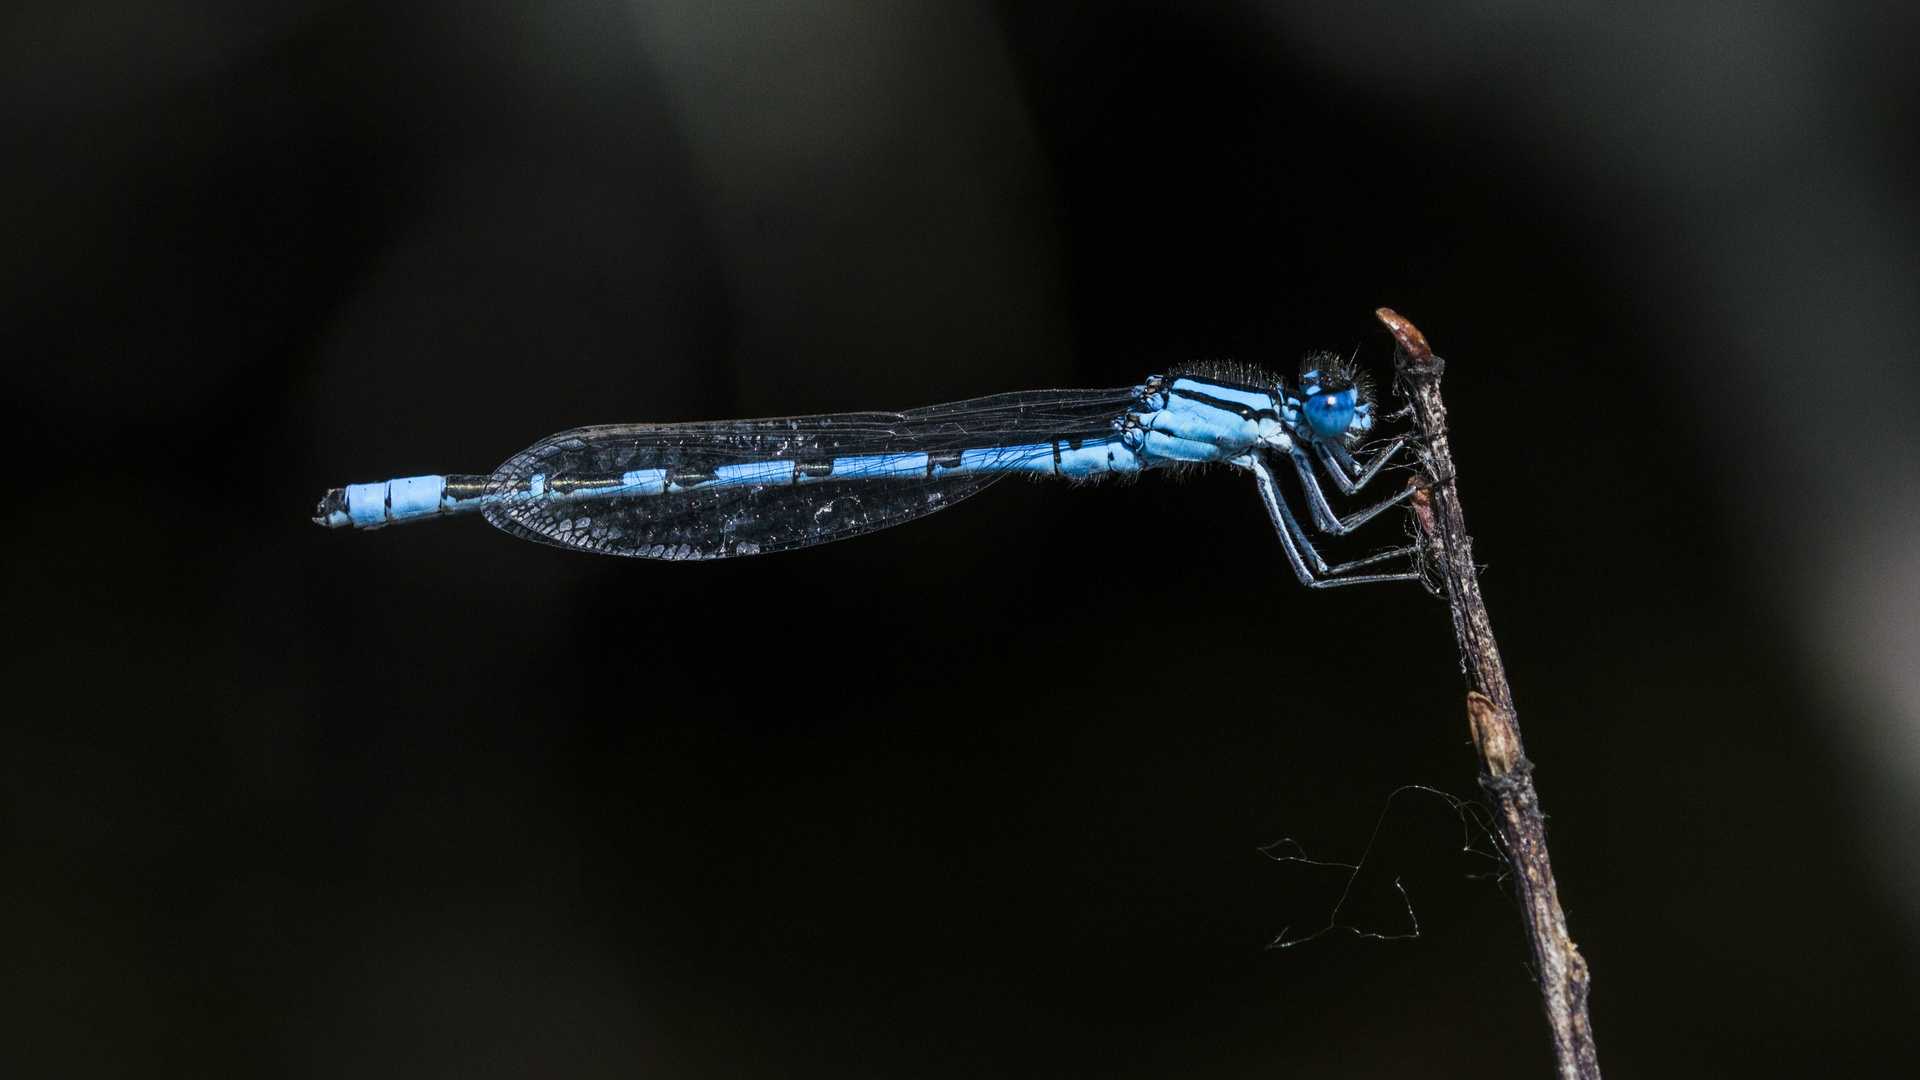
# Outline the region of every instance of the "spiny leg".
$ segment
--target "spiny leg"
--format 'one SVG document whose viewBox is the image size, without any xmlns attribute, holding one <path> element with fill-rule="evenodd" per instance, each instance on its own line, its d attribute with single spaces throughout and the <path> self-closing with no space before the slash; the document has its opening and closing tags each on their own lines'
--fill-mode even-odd
<svg viewBox="0 0 1920 1080">
<path fill-rule="evenodd" d="M 1291 513 L 1291 506 L 1284 494 L 1278 490 L 1276 481 L 1275 497 L 1284 516 L 1285 523 L 1296 543 L 1306 556 L 1317 573 L 1323 578 L 1342 575 L 1352 570 L 1379 562 L 1398 555 L 1411 554 L 1415 549 L 1411 546 L 1395 549 L 1346 563 L 1331 565 L 1327 564 L 1317 551 L 1311 538 L 1300 523 L 1298 517 Z"/>
<path fill-rule="evenodd" d="M 1410 487 L 1379 503 L 1343 519 L 1335 514 L 1322 491 L 1306 452 L 1296 442 L 1290 454 L 1296 467 L 1317 528 L 1331 535 L 1346 535 L 1384 511 L 1410 497 L 1419 487 Z"/>
<path fill-rule="evenodd" d="M 1333 443 L 1315 442 L 1314 447 L 1322 462 L 1330 473 L 1338 472 L 1350 482 L 1353 475 L 1357 474 L 1361 468 L 1351 454 L 1342 447 Z"/>
<path fill-rule="evenodd" d="M 1417 545 L 1411 544 L 1391 549 L 1345 563 L 1321 567 L 1321 579 L 1313 583 L 1313 587 L 1327 587 L 1331 585 L 1379 580 L 1406 580 L 1419 578 L 1418 573 L 1406 573 L 1387 575 L 1368 575 L 1352 578 L 1344 577 L 1352 571 L 1403 556 L 1414 556 L 1418 551 Z M 1308 543 L 1303 534 L 1300 538 L 1303 544 Z"/>
<path fill-rule="evenodd" d="M 1345 563 L 1328 565 L 1317 551 L 1305 529 L 1301 526 L 1297 517 L 1290 512 L 1290 505 L 1283 493 L 1279 492 L 1276 485 L 1275 496 L 1284 515 L 1285 524 L 1290 530 L 1294 540 L 1310 561 L 1315 570 L 1321 578 L 1338 577 L 1356 569 L 1371 565 L 1399 556 L 1411 555 L 1418 549 L 1412 544 Z"/>
<path fill-rule="evenodd" d="M 1361 575 L 1346 577 L 1331 577 L 1307 583 L 1313 588 L 1325 588 L 1376 582 L 1401 581 L 1414 581 L 1423 580 L 1422 575 L 1416 572 Z"/>
<path fill-rule="evenodd" d="M 1416 547 L 1411 545 L 1383 552 L 1344 564 L 1329 566 L 1318 553 L 1292 513 L 1261 453 L 1251 455 L 1250 465 L 1256 476 L 1256 482 L 1294 572 L 1302 584 L 1315 588 L 1378 581 L 1419 580 L 1418 573 L 1380 574 L 1344 577 L 1348 572 L 1396 557 L 1415 553 Z M 1308 568 L 1307 558 L 1312 560 L 1313 571 Z M 1323 576 L 1316 579 L 1313 569 Z"/>
<path fill-rule="evenodd" d="M 1327 576 L 1339 576 L 1356 569 L 1375 564 L 1397 557 L 1415 555 L 1419 549 L 1417 545 L 1410 544 L 1405 546 L 1384 551 L 1356 560 L 1331 567 L 1327 572 Z"/>
<path fill-rule="evenodd" d="M 1250 457 L 1250 466 L 1256 478 L 1256 485 L 1276 530 L 1290 565 L 1302 585 L 1314 586 L 1317 582 L 1296 544 L 1296 534 L 1319 569 L 1326 571 L 1326 564 L 1306 541 L 1292 515 L 1262 454 L 1256 450 Z"/>
<path fill-rule="evenodd" d="M 1363 468 L 1342 446 L 1316 441 L 1314 446 L 1330 477 L 1344 494 L 1352 495 L 1364 488 L 1391 460 L 1408 440 L 1404 435 L 1395 439 L 1384 449 L 1375 454 Z"/>
</svg>

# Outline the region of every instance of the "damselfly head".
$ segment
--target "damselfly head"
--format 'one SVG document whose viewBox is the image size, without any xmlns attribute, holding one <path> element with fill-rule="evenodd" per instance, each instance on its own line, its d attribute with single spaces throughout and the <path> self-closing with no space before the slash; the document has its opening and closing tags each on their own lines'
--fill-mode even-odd
<svg viewBox="0 0 1920 1080">
<path fill-rule="evenodd" d="M 1301 414 L 1312 433 L 1322 438 L 1345 443 L 1372 428 L 1371 381 L 1349 361 L 1331 353 L 1311 354 L 1303 361 L 1299 387 Z"/>
</svg>

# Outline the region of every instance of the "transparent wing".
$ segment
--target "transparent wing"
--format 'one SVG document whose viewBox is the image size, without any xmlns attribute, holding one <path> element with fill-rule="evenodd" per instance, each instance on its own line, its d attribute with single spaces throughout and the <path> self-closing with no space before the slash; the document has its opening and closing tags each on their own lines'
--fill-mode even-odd
<svg viewBox="0 0 1920 1080">
<path fill-rule="evenodd" d="M 1114 420 L 1138 405 L 1131 389 L 1013 393 L 897 413 L 851 413 L 698 424 L 589 427 L 554 435 L 505 462 L 489 479 L 487 520 L 515 535 L 562 547 L 660 559 L 709 559 L 798 548 L 877 530 L 937 511 L 983 488 L 1003 475 L 991 472 L 945 473 L 915 467 L 918 459 L 968 450 L 1110 437 Z M 676 481 L 658 493 L 636 493 L 621 479 L 657 472 Z M 770 463 L 765 483 L 725 482 L 723 469 Z M 865 476 L 837 478 L 852 458 L 860 460 Z"/>
</svg>

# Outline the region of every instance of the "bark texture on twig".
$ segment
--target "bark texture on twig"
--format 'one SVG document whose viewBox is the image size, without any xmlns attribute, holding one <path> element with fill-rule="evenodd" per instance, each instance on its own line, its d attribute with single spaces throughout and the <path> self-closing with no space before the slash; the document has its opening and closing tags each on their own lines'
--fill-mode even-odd
<svg viewBox="0 0 1920 1080">
<path fill-rule="evenodd" d="M 1427 487 L 1411 496 L 1426 555 L 1443 580 L 1470 683 L 1467 704 L 1473 738 L 1484 768 L 1480 783 L 1495 806 L 1498 831 L 1512 866 L 1562 1080 L 1597 1080 L 1600 1076 L 1587 1007 L 1589 979 L 1586 964 L 1568 935 L 1550 863 L 1540 808 L 1522 743 L 1507 679 L 1479 587 L 1458 495 L 1439 383 L 1444 366 L 1412 323 L 1384 307 L 1375 313 L 1396 337 L 1396 376 L 1412 405 Z"/>
</svg>

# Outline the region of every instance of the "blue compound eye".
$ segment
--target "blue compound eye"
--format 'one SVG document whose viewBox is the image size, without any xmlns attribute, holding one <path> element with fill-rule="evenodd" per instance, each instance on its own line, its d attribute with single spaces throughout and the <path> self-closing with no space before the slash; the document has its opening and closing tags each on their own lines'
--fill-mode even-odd
<svg viewBox="0 0 1920 1080">
<path fill-rule="evenodd" d="M 1345 435 L 1354 421 L 1357 405 L 1357 393 L 1352 387 L 1343 390 L 1313 395 L 1304 402 L 1304 410 L 1308 424 L 1317 435 L 1331 438 Z"/>
</svg>

